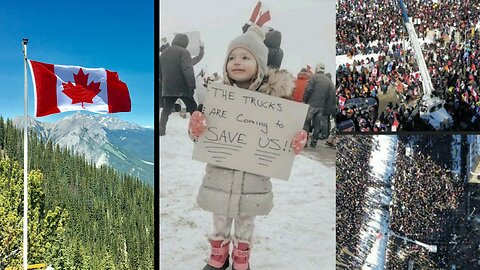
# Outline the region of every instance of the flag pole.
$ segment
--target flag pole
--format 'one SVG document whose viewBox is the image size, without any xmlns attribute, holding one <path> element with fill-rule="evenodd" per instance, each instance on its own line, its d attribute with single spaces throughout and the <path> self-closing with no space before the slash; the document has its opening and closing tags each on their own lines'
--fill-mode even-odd
<svg viewBox="0 0 480 270">
<path fill-rule="evenodd" d="M 28 101 L 27 96 L 28 96 L 27 73 L 27 47 L 28 39 L 24 38 L 22 41 L 23 48 L 24 62 L 24 178 L 23 211 L 23 261 L 23 270 L 27 270 L 28 264 L 28 219 L 27 221 L 28 213 Z"/>
</svg>

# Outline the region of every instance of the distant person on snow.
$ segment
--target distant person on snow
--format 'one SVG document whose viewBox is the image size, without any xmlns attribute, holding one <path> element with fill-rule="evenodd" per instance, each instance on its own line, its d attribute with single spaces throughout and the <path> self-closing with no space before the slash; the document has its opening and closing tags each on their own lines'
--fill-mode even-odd
<svg viewBox="0 0 480 270">
<path fill-rule="evenodd" d="M 182 101 L 181 99 L 177 99 L 174 110 L 175 112 L 179 112 L 180 116 L 185 119 L 186 117 L 186 109 L 185 105 Z M 199 52 L 198 56 L 192 57 L 192 62 L 193 66 L 194 66 L 201 61 L 204 55 L 204 46 L 203 42 L 200 41 Z"/>
<path fill-rule="evenodd" d="M 280 69 L 282 62 L 284 54 L 282 49 L 280 48 L 282 36 L 281 32 L 278 31 L 272 28 L 266 33 L 265 37 L 265 41 L 264 42 L 267 47 L 269 51 L 268 56 L 268 61 L 267 66 L 275 68 Z"/>
<path fill-rule="evenodd" d="M 310 79 L 304 93 L 303 101 L 310 106 L 304 124 L 304 130 L 308 132 L 310 129 L 311 123 L 313 120 L 313 133 L 311 137 L 311 147 L 316 147 L 317 141 L 319 139 L 323 140 L 327 138 L 329 134 L 328 123 L 329 115 L 335 114 L 336 110 L 335 105 L 335 91 L 333 83 L 325 74 L 325 65 L 322 63 L 318 63 L 315 70 L 316 72 Z"/>
<path fill-rule="evenodd" d="M 172 41 L 172 45 L 164 49 L 160 56 L 160 76 L 162 96 L 164 102 L 164 106 L 161 114 L 160 125 L 160 136 L 165 135 L 167 122 L 177 99 L 180 98 L 185 103 L 187 112 L 191 114 L 196 110 L 197 105 L 193 97 L 195 86 L 195 80 L 192 57 L 186 48 L 189 42 L 188 37 L 184 34 L 177 34 Z"/>
<path fill-rule="evenodd" d="M 167 38 L 166 39 L 165 37 L 161 39 L 161 44 L 160 49 L 159 60 L 160 60 L 160 56 L 163 51 L 167 48 L 170 47 L 170 43 L 168 43 Z M 163 108 L 164 104 L 163 98 L 162 95 L 161 75 L 160 73 L 160 81 L 159 85 L 160 87 L 159 91 L 160 95 L 160 103 L 159 101 L 160 106 L 158 107 Z M 160 61 L 158 62 L 160 63 Z"/>
<path fill-rule="evenodd" d="M 211 245 L 211 254 L 208 263 L 202 270 L 223 270 L 228 268 L 230 243 L 233 242 L 233 248 L 232 257 L 234 270 L 249 270 L 249 261 L 254 229 L 254 220 L 257 215 L 267 215 L 273 206 L 272 184 L 269 177 L 208 164 L 197 198 L 197 202 L 200 207 L 213 213 L 213 231 L 208 238 Z M 224 84 L 230 85 L 279 97 L 290 99 L 293 91 L 293 76 L 286 71 L 267 68 L 268 49 L 263 42 L 264 32 L 256 25 L 252 25 L 245 33 L 236 38 L 230 43 L 224 69 Z M 189 132 L 193 139 L 198 138 L 203 132 L 208 124 L 204 115 L 199 112 L 195 112 L 190 119 Z M 301 129 L 294 138 L 292 147 L 295 154 L 300 153 L 303 149 L 307 134 Z M 235 226 L 233 234 L 231 233 L 233 222 Z"/>
<path fill-rule="evenodd" d="M 268 55 L 267 66 L 273 68 L 280 69 L 283 59 L 284 54 L 282 49 L 280 48 L 282 36 L 281 32 L 278 31 L 270 27 L 268 31 L 265 35 L 264 43 L 268 49 Z M 250 25 L 247 22 L 242 28 L 244 34 Z"/>
<path fill-rule="evenodd" d="M 311 75 L 310 74 L 306 68 L 302 68 L 300 72 L 297 74 L 297 78 L 295 81 L 295 89 L 293 93 L 292 99 L 295 101 L 299 102 L 303 102 L 303 95 L 309 79 Z"/>
</svg>

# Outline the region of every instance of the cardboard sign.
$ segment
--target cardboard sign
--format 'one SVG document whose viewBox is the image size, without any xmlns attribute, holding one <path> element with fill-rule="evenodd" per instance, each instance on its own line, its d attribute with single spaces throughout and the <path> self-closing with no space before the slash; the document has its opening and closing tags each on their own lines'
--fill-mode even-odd
<svg viewBox="0 0 480 270">
<path fill-rule="evenodd" d="M 188 36 L 189 42 L 186 48 L 190 53 L 192 57 L 199 55 L 201 42 L 200 38 L 200 34 L 198 31 L 194 31 L 192 32 L 188 32 L 182 33 Z"/>
<path fill-rule="evenodd" d="M 236 87 L 215 83 L 211 83 L 207 88 L 204 106 L 204 112 L 207 122 L 207 128 L 197 141 L 193 154 L 193 159 L 223 167 L 235 169 L 285 180 L 288 180 L 294 158 L 292 147 L 292 141 L 294 137 L 303 127 L 308 109 L 308 105 Z"/>
</svg>

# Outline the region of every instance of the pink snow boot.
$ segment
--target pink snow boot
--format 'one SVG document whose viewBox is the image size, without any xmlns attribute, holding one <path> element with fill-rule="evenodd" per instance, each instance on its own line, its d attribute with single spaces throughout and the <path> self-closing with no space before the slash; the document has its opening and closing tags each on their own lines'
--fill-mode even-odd
<svg viewBox="0 0 480 270">
<path fill-rule="evenodd" d="M 226 270 L 229 265 L 229 240 L 223 239 L 225 238 L 215 237 L 215 239 L 209 239 L 211 246 L 211 253 L 210 258 L 207 265 L 202 270 Z"/>
<path fill-rule="evenodd" d="M 234 245 L 232 254 L 233 262 L 233 268 L 231 269 L 238 270 L 250 270 L 249 264 L 250 250 L 250 243 L 247 241 L 238 241 L 238 245 Z"/>
</svg>

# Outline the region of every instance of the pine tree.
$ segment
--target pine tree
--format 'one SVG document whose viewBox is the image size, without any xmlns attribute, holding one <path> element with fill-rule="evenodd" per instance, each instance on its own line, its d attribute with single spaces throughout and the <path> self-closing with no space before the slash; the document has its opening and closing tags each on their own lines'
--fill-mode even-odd
<svg viewBox="0 0 480 270">
<path fill-rule="evenodd" d="M 43 263 L 52 264 L 55 269 L 133 269 L 153 269 L 153 233 L 153 189 L 137 178 L 116 172 L 113 168 L 104 165 L 97 168 L 94 164 L 86 161 L 84 156 L 75 154 L 70 150 L 54 144 L 50 141 L 30 132 L 29 137 L 29 166 L 32 171 L 29 175 L 29 259 L 31 263 Z M 0 158 L 0 190 L 0 269 L 13 265 L 21 265 L 22 210 L 23 188 L 23 173 L 18 164 L 23 161 L 23 139 L 22 132 L 13 126 L 12 121 L 8 119 L 4 126 L 4 151 L 6 158 Z"/>
<path fill-rule="evenodd" d="M 64 227 L 68 218 L 68 212 L 58 206 L 54 211 L 44 209 L 44 195 L 42 187 L 43 179 L 42 174 L 38 171 L 31 171 L 28 176 L 28 197 L 29 201 L 28 224 L 28 243 L 29 263 L 49 263 L 56 265 L 54 261 L 50 262 L 46 259 L 55 260 L 62 260 L 62 255 L 59 251 L 63 249 L 65 232 Z M 22 263 L 22 229 L 23 207 L 23 171 L 19 166 L 18 162 L 8 159 L 0 160 L 0 226 L 2 229 L 0 233 L 1 248 L 0 253 L 0 268 L 4 268 L 8 266 L 20 266 Z"/>
</svg>

